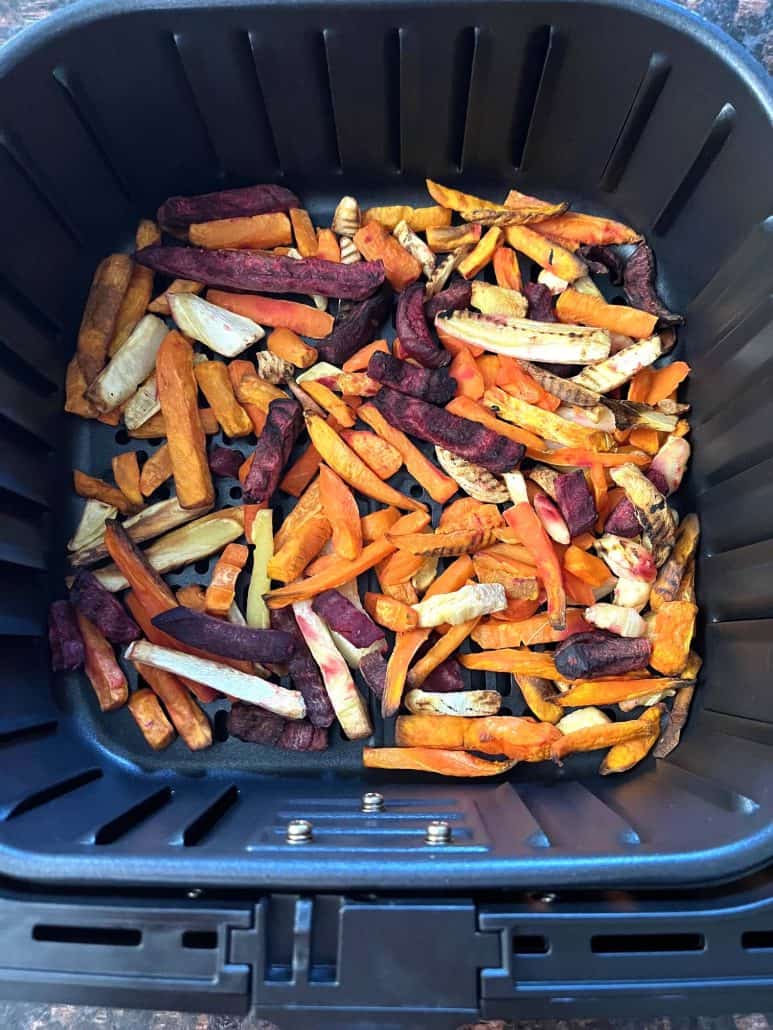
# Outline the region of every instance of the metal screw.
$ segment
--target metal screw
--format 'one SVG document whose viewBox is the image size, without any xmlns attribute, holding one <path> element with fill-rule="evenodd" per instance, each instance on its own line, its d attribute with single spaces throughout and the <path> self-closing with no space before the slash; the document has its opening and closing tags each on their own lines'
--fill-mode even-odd
<svg viewBox="0 0 773 1030">
<path fill-rule="evenodd" d="M 542 893 L 535 895 L 536 900 L 544 904 L 550 904 L 554 903 L 557 899 L 557 894 L 551 891 L 547 891 Z"/>
<path fill-rule="evenodd" d="M 311 842 L 313 837 L 313 827 L 310 821 L 303 819 L 295 819 L 288 822 L 286 840 L 288 844 L 303 844 Z"/>
<path fill-rule="evenodd" d="M 383 811 L 385 805 L 385 801 L 383 795 L 377 792 L 367 792 L 362 796 L 361 809 L 363 813 L 375 813 Z"/>
<path fill-rule="evenodd" d="M 195 900 L 199 898 L 203 895 L 203 888 L 191 888 L 186 892 L 186 896 L 188 899 Z"/>
<path fill-rule="evenodd" d="M 432 845 L 445 845 L 451 843 L 452 832 L 450 824 L 442 820 L 434 820 L 427 825 L 426 843 Z"/>
</svg>

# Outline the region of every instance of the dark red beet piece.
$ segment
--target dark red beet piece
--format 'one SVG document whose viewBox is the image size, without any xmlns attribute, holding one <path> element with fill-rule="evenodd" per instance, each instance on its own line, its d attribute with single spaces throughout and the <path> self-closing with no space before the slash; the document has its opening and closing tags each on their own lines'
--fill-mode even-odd
<svg viewBox="0 0 773 1030">
<path fill-rule="evenodd" d="M 217 445 L 213 445 L 208 452 L 208 463 L 213 474 L 223 477 L 238 478 L 238 471 L 244 461 L 244 456 L 237 450 Z"/>
<path fill-rule="evenodd" d="M 560 644 L 554 653 L 555 664 L 560 675 L 568 679 L 583 679 L 620 674 L 635 670 L 646 669 L 651 651 L 651 643 L 645 638 L 625 638 L 600 630 L 572 635 Z"/>
<path fill-rule="evenodd" d="M 139 638 L 142 634 L 138 626 L 125 610 L 115 595 L 106 590 L 90 571 L 82 570 L 75 577 L 70 593 L 72 603 L 78 610 L 97 626 L 107 639 L 113 643 L 120 644 L 128 643 Z"/>
<path fill-rule="evenodd" d="M 402 349 L 406 356 L 414 359 L 421 365 L 428 368 L 439 368 L 450 363 L 452 355 L 437 344 L 433 338 L 427 323 L 424 307 L 424 287 L 420 284 L 414 284 L 399 295 L 395 319 L 395 325 Z"/>
<path fill-rule="evenodd" d="M 366 648 L 380 640 L 386 639 L 383 630 L 363 611 L 337 590 L 331 589 L 322 592 L 313 599 L 312 608 L 328 625 L 331 629 L 338 633 L 354 646 L 360 648 Z"/>
<path fill-rule="evenodd" d="M 194 279 L 209 286 L 238 291 L 277 293 L 317 293 L 327 297 L 338 297 L 350 300 L 361 300 L 371 295 L 384 281 L 383 262 L 363 262 L 347 265 L 315 258 L 297 260 L 287 257 L 275 257 L 246 250 L 210 250 L 192 247 L 153 245 L 136 252 L 134 256 L 138 263 L 170 277 Z"/>
<path fill-rule="evenodd" d="M 81 667 L 85 659 L 85 650 L 81 634 L 77 623 L 74 606 L 68 601 L 60 600 L 52 603 L 49 609 L 48 632 L 51 657 L 51 666 L 54 671 L 72 671 Z"/>
<path fill-rule="evenodd" d="M 626 263 L 623 275 L 624 291 L 629 302 L 632 306 L 643 310 L 658 317 L 659 325 L 663 327 L 670 327 L 682 324 L 685 320 L 682 316 L 671 312 L 662 302 L 656 292 L 655 286 L 656 270 L 654 253 L 647 244 L 641 242 Z"/>
<path fill-rule="evenodd" d="M 592 529 L 598 516 L 592 496 L 583 472 L 579 469 L 571 472 L 558 475 L 554 482 L 556 501 L 568 527 L 572 538 Z"/>
<path fill-rule="evenodd" d="M 604 527 L 605 532 L 624 537 L 630 538 L 638 535 L 641 531 L 641 526 L 636 516 L 635 509 L 632 502 L 625 496 L 609 514 Z M 665 496 L 669 496 L 668 482 L 658 469 L 649 469 L 646 474 L 657 490 Z"/>
<path fill-rule="evenodd" d="M 422 685 L 423 690 L 431 692 L 458 692 L 466 689 L 462 671 L 458 662 L 452 658 L 448 658 L 435 668 Z"/>
<path fill-rule="evenodd" d="M 288 671 L 294 686 L 300 691 L 306 704 L 308 718 L 315 727 L 327 727 L 333 722 L 335 715 L 318 668 L 298 627 L 291 608 L 270 610 L 271 627 L 291 635 L 295 643 L 295 650 L 288 664 Z"/>
<path fill-rule="evenodd" d="M 442 408 L 437 407 L 419 399 L 405 396 L 384 386 L 374 397 L 372 402 L 390 424 L 413 436 L 446 449 L 493 472 L 500 473 L 517 469 L 525 450 L 523 446 L 490 430 L 476 422 L 454 415 Z"/>
<path fill-rule="evenodd" d="M 443 290 L 424 302 L 424 312 L 426 321 L 432 325 L 437 314 L 444 311 L 464 310 L 470 307 L 472 292 L 472 283 L 458 276 L 452 283 Z"/>
<path fill-rule="evenodd" d="M 269 746 L 275 746 L 281 737 L 286 721 L 280 716 L 254 705 L 234 701 L 228 714 L 227 726 L 229 734 L 249 743 L 259 744 Z"/>
<path fill-rule="evenodd" d="M 291 657 L 295 649 L 295 640 L 291 634 L 275 629 L 259 629 L 238 625 L 193 609 L 180 605 L 155 616 L 152 621 L 157 628 L 186 644 L 201 648 L 216 655 L 241 660 L 274 663 L 285 662 Z"/>
<path fill-rule="evenodd" d="M 375 697 L 382 699 L 386 683 L 387 663 L 381 652 L 373 651 L 363 657 L 360 663 L 359 670 L 365 682 Z"/>
<path fill-rule="evenodd" d="M 615 249 L 609 246 L 599 245 L 588 245 L 579 247 L 579 254 L 585 259 L 592 274 L 609 275 L 612 285 L 620 285 L 622 282 L 624 263 Z"/>
<path fill-rule="evenodd" d="M 373 379 L 402 393 L 422 399 L 433 404 L 444 405 L 454 397 L 458 385 L 446 367 L 431 369 L 419 367 L 382 352 L 376 352 L 370 359 L 366 373 Z"/>
<path fill-rule="evenodd" d="M 336 323 L 330 336 L 316 346 L 320 359 L 335 365 L 340 366 L 359 349 L 374 339 L 380 327 L 388 317 L 391 308 L 392 290 L 388 283 L 384 283 L 375 294 L 367 299 L 353 305 L 336 319 Z"/>
<path fill-rule="evenodd" d="M 253 461 L 243 485 L 243 495 L 246 503 L 260 503 L 267 502 L 276 490 L 284 468 L 290 456 L 294 444 L 303 429 L 303 423 L 300 405 L 294 400 L 288 399 L 278 399 L 271 402 L 264 428 L 255 448 Z"/>
<path fill-rule="evenodd" d="M 528 283 L 523 283 L 523 292 L 528 302 L 528 312 L 527 317 L 532 320 L 544 322 L 556 322 L 556 317 L 553 306 L 553 297 L 548 287 L 540 283 Z"/>
<path fill-rule="evenodd" d="M 157 219 L 162 228 L 176 231 L 194 223 L 236 217 L 241 217 L 267 213 L 287 211 L 294 207 L 301 207 L 298 198 L 286 188 L 275 185 L 257 185 L 187 197 L 177 196 L 168 199 L 158 208 Z"/>
</svg>

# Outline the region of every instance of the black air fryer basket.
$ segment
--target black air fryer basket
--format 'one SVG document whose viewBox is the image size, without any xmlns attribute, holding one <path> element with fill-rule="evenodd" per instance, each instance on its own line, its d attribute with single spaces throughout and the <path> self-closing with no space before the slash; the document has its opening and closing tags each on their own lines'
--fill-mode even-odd
<svg viewBox="0 0 773 1030">
<path fill-rule="evenodd" d="M 0 991 L 22 997 L 270 1013 L 295 1005 L 288 1027 L 357 1025 L 365 1012 L 378 1025 L 452 1026 L 473 1015 L 606 1013 L 627 997 L 640 1013 L 706 1005 L 738 1009 L 773 1001 L 773 912 L 764 868 L 773 856 L 773 544 L 773 342 L 770 328 L 772 104 L 763 72 L 733 42 L 673 5 L 644 2 L 438 2 L 118 3 L 77 5 L 23 35 L 0 52 L 0 629 L 2 649 L 0 823 Z M 678 354 L 689 361 L 694 453 L 687 492 L 704 525 L 698 578 L 704 669 L 682 745 L 671 755 L 616 778 L 598 778 L 590 765 L 515 773 L 507 783 L 471 784 L 363 772 L 360 745 L 335 737 L 325 755 L 275 752 L 226 738 L 224 711 L 215 715 L 216 747 L 193 754 L 179 741 L 158 756 L 147 750 L 126 710 L 103 718 L 80 676 L 51 678 L 45 636 L 47 603 L 61 592 L 64 545 L 78 513 L 69 480 L 72 466 L 103 475 L 116 448 L 148 451 L 158 444 L 62 415 L 62 382 L 93 268 L 103 253 L 129 247 L 138 215 L 151 215 L 165 197 L 257 182 L 285 182 L 324 225 L 342 193 L 354 193 L 362 203 L 423 203 L 425 176 L 495 197 L 514 187 L 623 219 L 645 232 L 659 257 L 661 295 L 688 319 Z M 297 817 L 313 822 L 312 843 L 287 845 L 286 824 Z M 448 820 L 453 840 L 445 847 L 425 843 L 427 823 Z M 385 795 L 384 813 L 363 814 L 360 800 L 367 789 Z M 169 579 L 173 585 L 209 574 L 204 566 Z M 374 711 L 375 743 L 392 740 Z M 714 885 L 756 873 L 731 889 Z"/>
</svg>

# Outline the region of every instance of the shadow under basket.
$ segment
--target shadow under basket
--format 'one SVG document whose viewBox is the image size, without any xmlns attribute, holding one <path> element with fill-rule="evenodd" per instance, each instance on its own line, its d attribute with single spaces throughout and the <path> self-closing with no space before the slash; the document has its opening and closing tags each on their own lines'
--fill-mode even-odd
<svg viewBox="0 0 773 1030">
<path fill-rule="evenodd" d="M 773 337 L 770 327 L 773 131 L 765 74 L 732 43 L 683 10 L 651 3 L 279 3 L 140 3 L 72 7 L 6 46 L 0 58 L 0 503 L 0 874 L 52 883 L 159 884 L 188 883 L 326 890 L 698 884 L 763 866 L 773 856 Z M 694 454 L 684 502 L 699 512 L 703 526 L 698 584 L 704 669 L 681 747 L 616 779 L 596 776 L 598 762 L 518 769 L 506 780 L 475 784 L 361 770 L 361 746 L 333 734 L 328 753 L 300 756 L 227 739 L 224 704 L 212 706 L 217 743 L 194 755 L 179 740 L 158 756 L 149 751 L 126 710 L 102 717 L 82 675 L 51 677 L 46 640 L 46 605 L 62 593 L 64 547 L 81 505 L 71 494 L 71 467 L 105 476 L 115 449 L 153 450 L 160 441 L 130 441 L 120 430 L 62 415 L 62 384 L 93 267 L 107 251 L 129 248 L 138 216 L 151 216 L 164 198 L 257 182 L 281 182 L 297 190 L 318 224 L 327 224 L 340 195 L 352 192 L 364 206 L 376 203 L 427 203 L 423 176 L 497 198 L 513 187 L 623 219 L 645 232 L 659 258 L 660 290 L 670 308 L 687 313 L 677 356 L 689 360 Z M 314 842 L 300 847 L 285 844 L 287 822 L 297 817 L 313 822 Z M 451 845 L 426 844 L 426 826 L 434 818 L 451 823 Z M 384 813 L 363 814 L 360 797 L 369 789 L 385 795 Z M 206 580 L 211 562 L 170 577 L 171 584 Z M 507 683 L 489 674 L 513 714 L 521 710 Z M 375 744 L 393 739 L 374 710 Z M 240 503 L 233 483 L 225 484 L 219 502 Z"/>
</svg>

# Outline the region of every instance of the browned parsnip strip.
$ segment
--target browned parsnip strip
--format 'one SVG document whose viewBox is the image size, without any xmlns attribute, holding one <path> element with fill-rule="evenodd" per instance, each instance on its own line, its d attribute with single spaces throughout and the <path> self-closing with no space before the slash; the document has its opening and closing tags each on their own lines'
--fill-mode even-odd
<svg viewBox="0 0 773 1030">
<path fill-rule="evenodd" d="M 77 358 L 87 384 L 91 384 L 105 365 L 118 314 L 132 274 L 133 263 L 130 257 L 124 254 L 113 254 L 103 260 L 98 266 L 93 279 L 80 326 L 77 345 Z"/>
</svg>

